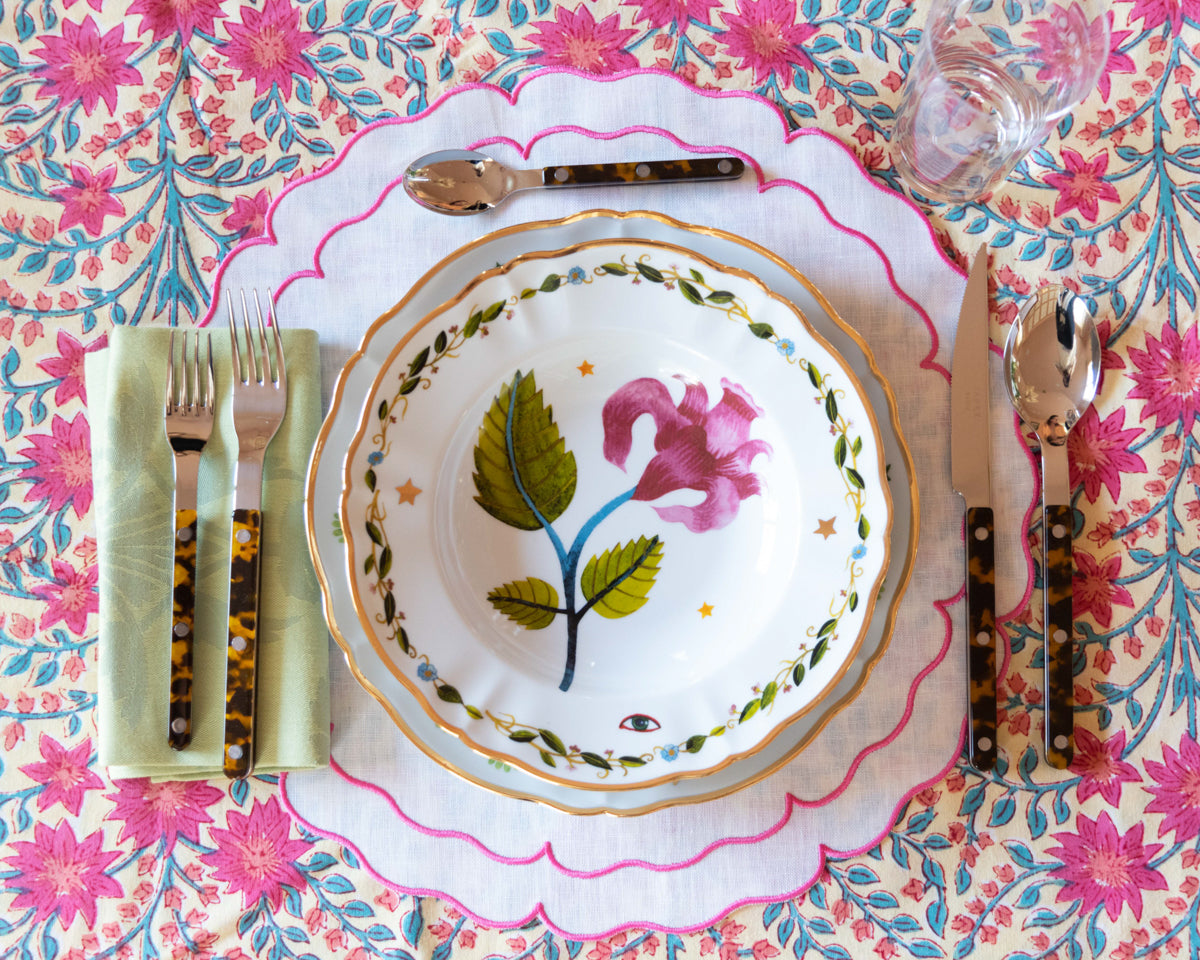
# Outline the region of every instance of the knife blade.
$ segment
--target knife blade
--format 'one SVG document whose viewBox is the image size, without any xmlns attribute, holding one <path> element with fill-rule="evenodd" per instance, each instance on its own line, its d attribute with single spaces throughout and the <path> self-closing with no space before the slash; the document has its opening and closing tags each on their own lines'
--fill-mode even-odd
<svg viewBox="0 0 1200 960">
<path fill-rule="evenodd" d="M 991 505 L 990 450 L 989 328 L 987 291 L 988 259 L 986 243 L 981 245 L 970 270 L 959 317 L 952 363 L 951 392 L 951 483 L 965 502 L 965 531 L 969 733 L 967 746 L 971 764 L 983 772 L 992 769 L 996 760 L 996 687 L 994 516 Z"/>
</svg>

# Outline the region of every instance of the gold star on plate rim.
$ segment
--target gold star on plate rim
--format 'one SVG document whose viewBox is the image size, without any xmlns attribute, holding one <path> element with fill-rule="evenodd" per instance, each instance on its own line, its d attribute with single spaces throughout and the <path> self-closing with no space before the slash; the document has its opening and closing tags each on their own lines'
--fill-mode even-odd
<svg viewBox="0 0 1200 960">
<path fill-rule="evenodd" d="M 698 609 L 702 619 L 712 616 L 713 610 L 714 608 L 712 604 L 704 603 Z"/>
<path fill-rule="evenodd" d="M 423 490 L 414 485 L 410 477 L 403 485 L 395 488 L 400 496 L 400 504 L 406 503 L 415 505 L 415 499 Z"/>
<path fill-rule="evenodd" d="M 835 517 L 826 520 L 818 520 L 818 528 L 812 533 L 822 535 L 826 541 L 832 535 L 836 534 L 834 527 Z"/>
<path fill-rule="evenodd" d="M 585 360 L 577 368 L 580 372 L 582 377 L 594 374 L 594 365 Z"/>
</svg>

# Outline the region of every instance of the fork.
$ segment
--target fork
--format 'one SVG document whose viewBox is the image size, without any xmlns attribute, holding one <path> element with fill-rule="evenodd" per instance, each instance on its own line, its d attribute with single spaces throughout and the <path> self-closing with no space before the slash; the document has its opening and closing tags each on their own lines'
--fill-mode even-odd
<svg viewBox="0 0 1200 960">
<path fill-rule="evenodd" d="M 274 363 L 272 368 L 262 310 L 254 291 L 258 347 L 257 354 L 244 290 L 241 295 L 245 348 L 243 357 L 231 294 L 227 295 L 233 368 L 232 417 L 238 445 L 231 544 L 229 617 L 223 771 L 231 780 L 248 777 L 254 768 L 255 741 L 254 737 L 260 570 L 259 556 L 262 533 L 262 478 L 265 453 L 287 411 L 287 385 L 282 342 L 268 291 L 268 315 L 273 336 Z"/>
<path fill-rule="evenodd" d="M 214 425 L 214 380 L 212 359 L 211 334 L 206 335 L 207 376 L 202 386 L 201 377 L 200 332 L 195 330 L 193 355 L 189 361 L 187 333 L 183 334 L 177 383 L 175 333 L 172 329 L 170 337 L 164 412 L 165 432 L 172 451 L 175 476 L 174 497 L 174 573 L 168 730 L 168 744 L 179 751 L 189 744 L 192 734 L 191 714 L 197 543 L 197 491 L 199 462 Z"/>
</svg>

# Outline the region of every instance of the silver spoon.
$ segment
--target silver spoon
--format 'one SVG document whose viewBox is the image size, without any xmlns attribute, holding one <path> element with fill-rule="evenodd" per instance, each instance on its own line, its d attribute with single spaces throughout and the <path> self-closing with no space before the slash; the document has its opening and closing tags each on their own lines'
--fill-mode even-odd
<svg viewBox="0 0 1200 960">
<path fill-rule="evenodd" d="M 744 161 L 734 157 L 700 157 L 672 160 L 553 166 L 536 169 L 514 170 L 483 154 L 467 150 L 445 150 L 426 155 L 413 162 L 404 173 L 403 185 L 409 196 L 423 207 L 443 214 L 459 216 L 479 213 L 493 208 L 515 191 L 540 187 L 566 187 L 738 179 L 744 171 Z"/>
<path fill-rule="evenodd" d="M 1072 547 L 1073 513 L 1071 505 L 1067 443 L 1069 431 L 1092 404 L 1099 380 L 1101 349 L 1094 319 L 1084 300 L 1059 284 L 1042 287 L 1023 306 L 1011 328 L 1005 345 L 1004 364 L 1009 394 L 1017 414 L 1039 437 L 1042 463 L 1045 691 L 1046 711 L 1045 731 L 1047 760 L 1055 767 L 1068 768 L 1073 757 L 1073 656 Z"/>
</svg>

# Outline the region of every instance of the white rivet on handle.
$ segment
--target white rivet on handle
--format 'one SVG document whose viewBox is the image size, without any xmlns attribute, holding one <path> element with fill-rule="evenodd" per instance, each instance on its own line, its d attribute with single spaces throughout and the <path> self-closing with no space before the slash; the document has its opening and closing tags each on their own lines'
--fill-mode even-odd
<svg viewBox="0 0 1200 960">
<path fill-rule="evenodd" d="M 1062 524 L 1055 524 L 1052 528 L 1052 534 L 1055 539 L 1062 539 L 1066 534 L 1066 527 Z"/>
<path fill-rule="evenodd" d="M 171 730 L 177 734 L 182 733 L 186 730 L 187 724 L 185 720 L 181 717 L 176 717 L 171 723 Z"/>
<path fill-rule="evenodd" d="M 1065 735 L 1059 734 L 1053 741 L 1055 747 L 1060 750 L 1063 750 L 1067 748 L 1069 744 L 1069 738 Z"/>
<path fill-rule="evenodd" d="M 245 528 L 240 528 L 236 534 L 236 538 L 239 543 L 246 544 L 251 540 L 251 532 Z"/>
<path fill-rule="evenodd" d="M 238 760 L 242 758 L 243 754 L 243 750 L 241 746 L 235 744 L 228 747 L 228 756 L 234 760 Z"/>
<path fill-rule="evenodd" d="M 978 739 L 977 746 L 980 750 L 986 751 L 990 750 L 993 744 L 991 739 L 985 736 Z"/>
</svg>

